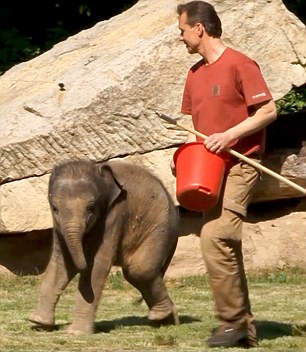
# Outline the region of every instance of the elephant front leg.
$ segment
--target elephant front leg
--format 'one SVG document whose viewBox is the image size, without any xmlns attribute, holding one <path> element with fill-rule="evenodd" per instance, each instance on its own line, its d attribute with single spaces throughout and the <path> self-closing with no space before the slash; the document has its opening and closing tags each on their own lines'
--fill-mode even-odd
<svg viewBox="0 0 306 352">
<path fill-rule="evenodd" d="M 75 271 L 67 268 L 61 253 L 54 251 L 45 273 L 42 279 L 39 291 L 39 297 L 38 302 L 35 308 L 29 315 L 28 320 L 34 323 L 45 326 L 51 326 L 55 324 L 55 307 L 58 301 L 61 294 L 71 280 L 75 274 Z"/>
<path fill-rule="evenodd" d="M 84 334 L 90 334 L 94 333 L 94 324 L 98 305 L 101 297 L 102 291 L 104 286 L 112 264 L 110 253 L 105 253 L 106 258 L 100 260 L 96 260 L 91 270 L 89 269 L 80 275 L 78 290 L 76 297 L 73 318 L 71 325 L 68 327 L 67 332 L 75 335 Z"/>
</svg>

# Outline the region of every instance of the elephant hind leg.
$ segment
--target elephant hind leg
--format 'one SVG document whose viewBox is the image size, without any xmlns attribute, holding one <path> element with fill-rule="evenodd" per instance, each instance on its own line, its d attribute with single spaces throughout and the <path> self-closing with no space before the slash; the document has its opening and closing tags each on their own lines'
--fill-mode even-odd
<svg viewBox="0 0 306 352">
<path fill-rule="evenodd" d="M 172 308 L 170 309 L 164 310 L 163 307 L 159 307 L 158 305 L 151 307 L 148 317 L 148 318 L 154 326 L 165 325 L 179 325 L 180 323 L 178 314 L 176 309 L 173 303 L 172 304 Z"/>
<path fill-rule="evenodd" d="M 149 309 L 149 313 L 148 318 L 154 325 L 159 324 L 172 324 L 179 325 L 179 318 L 173 303 L 169 296 L 164 282 L 162 273 L 151 277 L 143 271 L 134 271 L 130 269 L 123 269 L 123 274 L 127 281 L 132 285 L 139 290 Z"/>
<path fill-rule="evenodd" d="M 162 271 L 162 276 L 164 277 L 165 274 L 170 264 L 176 250 L 177 246 L 177 242 L 178 244 L 177 240 L 173 245 L 170 252 L 169 253 L 163 266 Z"/>
</svg>

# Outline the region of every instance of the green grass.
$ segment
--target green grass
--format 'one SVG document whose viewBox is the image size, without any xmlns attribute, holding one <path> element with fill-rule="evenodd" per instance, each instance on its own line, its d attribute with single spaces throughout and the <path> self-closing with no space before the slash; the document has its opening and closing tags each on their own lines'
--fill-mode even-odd
<svg viewBox="0 0 306 352">
<path fill-rule="evenodd" d="M 109 277 L 97 314 L 95 334 L 86 336 L 69 336 L 65 330 L 71 318 L 77 281 L 75 280 L 70 284 L 59 301 L 56 312 L 56 328 L 53 332 L 33 329 L 33 325 L 27 321 L 27 317 L 36 302 L 40 277 L 31 276 L 0 276 L 0 351 L 87 351 L 177 351 L 207 351 L 206 340 L 217 323 L 214 315 L 212 299 L 206 276 L 190 277 L 166 281 L 169 292 L 178 310 L 181 322 L 180 326 L 164 326 L 157 328 L 150 326 L 146 318 L 147 309 L 144 303 L 137 304 L 139 293 L 126 282 L 118 272 Z M 258 330 L 259 346 L 253 351 L 306 351 L 306 271 L 298 268 L 292 268 L 285 270 L 274 270 L 250 274 L 249 279 L 250 296 Z M 233 348 L 228 351 L 243 351 L 238 348 Z M 225 349 L 213 349 L 213 351 L 221 351 Z"/>
</svg>

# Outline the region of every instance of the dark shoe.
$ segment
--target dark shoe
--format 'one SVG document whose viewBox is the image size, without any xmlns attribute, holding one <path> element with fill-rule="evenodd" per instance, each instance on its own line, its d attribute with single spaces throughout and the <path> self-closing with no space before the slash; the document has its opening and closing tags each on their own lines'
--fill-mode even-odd
<svg viewBox="0 0 306 352">
<path fill-rule="evenodd" d="M 249 337 L 245 339 L 244 339 L 239 342 L 239 346 L 245 348 L 247 348 L 258 347 L 258 343 L 257 340 L 251 339 Z"/>
<path fill-rule="evenodd" d="M 247 327 L 236 328 L 232 326 L 228 326 L 222 325 L 214 331 L 211 336 L 207 341 L 208 346 L 211 347 L 241 347 L 244 342 L 247 341 L 248 334 L 248 330 Z"/>
</svg>

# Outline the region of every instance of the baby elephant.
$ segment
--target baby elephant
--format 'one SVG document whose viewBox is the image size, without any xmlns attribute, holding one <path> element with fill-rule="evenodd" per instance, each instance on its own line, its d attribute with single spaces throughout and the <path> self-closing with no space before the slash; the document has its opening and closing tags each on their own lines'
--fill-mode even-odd
<svg viewBox="0 0 306 352">
<path fill-rule="evenodd" d="M 126 280 L 139 290 L 149 309 L 149 320 L 160 323 L 167 322 L 178 324 L 178 318 L 173 303 L 168 294 L 163 278 L 177 246 L 178 234 L 178 213 L 169 195 L 161 182 L 144 168 L 120 161 L 111 161 L 99 164 L 88 161 L 81 160 L 65 162 L 54 167 L 49 182 L 49 201 L 53 219 L 53 252 L 40 286 L 39 298 L 36 308 L 29 316 L 30 321 L 43 326 L 52 326 L 55 322 L 55 307 L 62 293 L 75 275 L 79 272 L 79 281 L 72 322 L 68 329 L 71 334 L 93 333 L 95 316 L 104 285 L 112 265 L 120 265 Z"/>
</svg>

